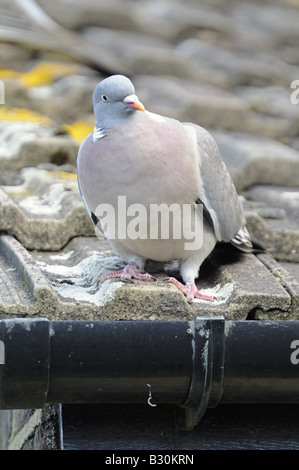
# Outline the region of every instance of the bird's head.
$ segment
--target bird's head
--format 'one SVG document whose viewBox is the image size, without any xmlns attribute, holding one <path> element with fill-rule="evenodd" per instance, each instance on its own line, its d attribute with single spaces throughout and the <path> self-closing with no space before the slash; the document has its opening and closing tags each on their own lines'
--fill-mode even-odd
<svg viewBox="0 0 299 470">
<path fill-rule="evenodd" d="M 135 94 L 135 90 L 131 81 L 126 77 L 122 75 L 112 75 L 99 83 L 96 87 L 93 94 L 93 106 L 97 125 L 112 123 L 129 116 L 132 112 L 139 111 L 146 111 L 143 105 Z"/>
</svg>

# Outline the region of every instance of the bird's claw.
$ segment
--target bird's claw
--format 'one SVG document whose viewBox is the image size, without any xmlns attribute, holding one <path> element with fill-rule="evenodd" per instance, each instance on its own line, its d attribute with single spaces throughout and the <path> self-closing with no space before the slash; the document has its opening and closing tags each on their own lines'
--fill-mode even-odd
<svg viewBox="0 0 299 470">
<path fill-rule="evenodd" d="M 120 280 L 123 282 L 131 283 L 134 284 L 134 280 L 132 278 L 126 277 L 120 277 Z"/>
<path fill-rule="evenodd" d="M 180 282 L 175 278 L 171 277 L 164 279 L 164 282 L 172 283 L 173 284 L 187 297 L 187 301 L 189 304 L 193 303 L 193 302 L 195 298 L 208 301 L 213 302 L 216 300 L 213 296 L 206 295 L 199 292 L 196 286 L 194 281 L 188 281 L 185 285 Z"/>
<path fill-rule="evenodd" d="M 98 279 L 97 285 L 109 279 L 118 279 L 124 282 L 130 283 L 134 283 L 133 279 L 142 280 L 154 281 L 158 280 L 155 277 L 144 271 L 139 270 L 139 269 L 135 263 L 129 263 L 123 270 L 117 271 L 103 275 Z"/>
</svg>

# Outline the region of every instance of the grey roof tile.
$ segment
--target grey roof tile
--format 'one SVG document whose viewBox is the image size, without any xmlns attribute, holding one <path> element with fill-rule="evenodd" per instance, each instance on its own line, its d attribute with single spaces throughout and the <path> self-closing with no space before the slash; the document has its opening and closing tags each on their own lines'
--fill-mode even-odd
<svg viewBox="0 0 299 470">
<path fill-rule="evenodd" d="M 98 277 L 102 274 L 123 266 L 123 262 L 114 255 L 106 241 L 94 238 L 80 237 L 75 238 L 62 250 L 56 253 L 50 252 L 35 251 L 30 254 L 19 242 L 9 235 L 1 235 L 0 240 L 0 265 L 2 270 L 8 270 L 8 278 L 0 285 L 0 311 L 2 315 L 41 315 L 51 319 L 144 320 L 152 319 L 169 320 L 191 319 L 198 315 L 211 315 L 222 314 L 228 319 L 240 319 L 253 318 L 257 311 L 265 318 L 297 318 L 299 312 L 292 299 L 298 292 L 298 283 L 285 274 L 283 282 L 272 275 L 273 267 L 268 268 L 267 262 L 261 261 L 254 255 L 240 255 L 228 253 L 229 248 L 218 247 L 217 256 L 212 256 L 206 264 L 198 281 L 199 288 L 203 291 L 215 293 L 217 302 L 196 301 L 190 306 L 184 297 L 175 287 L 164 282 L 165 275 L 161 270 L 161 265 L 152 263 L 148 267 L 149 272 L 154 273 L 159 279 L 155 282 L 136 281 L 133 285 L 117 281 L 107 281 L 97 286 Z"/>
<path fill-rule="evenodd" d="M 0 191 L 0 230 L 12 233 L 27 249 L 59 250 L 73 237 L 81 235 L 90 236 L 94 234 L 93 225 L 88 216 L 79 193 L 76 174 L 68 172 L 43 170 L 38 168 L 25 168 L 20 172 L 23 179 L 22 184 L 11 186 L 1 186 Z"/>
</svg>

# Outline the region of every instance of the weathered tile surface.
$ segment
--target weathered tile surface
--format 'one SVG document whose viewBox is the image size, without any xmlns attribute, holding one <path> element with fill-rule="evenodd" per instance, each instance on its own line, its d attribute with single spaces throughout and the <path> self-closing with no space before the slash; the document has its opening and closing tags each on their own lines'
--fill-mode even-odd
<svg viewBox="0 0 299 470">
<path fill-rule="evenodd" d="M 262 242 L 275 259 L 282 261 L 295 262 L 299 263 L 299 187 L 287 187 L 271 185 L 267 186 L 261 185 L 256 185 L 247 190 L 245 194 L 248 201 L 246 206 L 252 209 L 247 212 L 247 224 L 253 235 Z"/>
<path fill-rule="evenodd" d="M 2 170 L 18 170 L 26 167 L 35 166 L 42 163 L 55 163 L 59 165 L 66 163 L 75 164 L 78 148 L 78 144 L 68 136 L 57 136 L 52 126 L 41 125 L 33 122 L 20 122 L 22 121 L 12 122 L 8 121 L 0 123 L 0 164 Z"/>
<path fill-rule="evenodd" d="M 220 149 L 224 160 L 230 171 L 237 189 L 240 192 L 254 185 L 274 185 L 295 187 L 299 185 L 299 152 L 277 141 L 267 138 L 243 133 L 211 131 Z"/>
<path fill-rule="evenodd" d="M 64 171 L 59 171 L 59 167 L 54 167 L 50 165 L 49 168 L 55 168 L 56 172 L 39 168 L 24 168 L 20 173 L 23 182 L 19 185 L 3 186 L 0 190 L 0 230 L 11 232 L 27 249 L 54 250 L 59 250 L 73 237 L 81 235 L 94 235 L 94 228 L 88 216 L 79 193 L 76 174 Z"/>
<path fill-rule="evenodd" d="M 200 314 L 221 314 L 228 318 L 237 319 L 254 318 L 257 312 L 262 312 L 265 318 L 294 318 L 299 313 L 292 303 L 298 300 L 298 283 L 289 275 L 282 276 L 282 282 L 272 274 L 271 257 L 261 261 L 254 255 L 239 255 L 231 247 L 219 247 L 203 267 L 198 283 L 203 292 L 212 293 L 218 299 L 213 303 L 197 300 L 190 306 L 183 295 L 173 286 L 164 281 L 166 275 L 159 264 L 150 263 L 147 269 L 157 277 L 157 281 L 126 283 L 117 280 L 104 282 L 98 286 L 97 281 L 102 274 L 122 267 L 123 263 L 112 251 L 106 241 L 85 237 L 76 237 L 62 250 L 56 253 L 35 251 L 30 254 L 23 246 L 12 237 L 3 235 L 0 239 L 0 262 L 2 274 L 1 298 L 0 309 L 1 315 L 42 315 L 51 319 L 122 320 L 128 319 L 137 320 L 168 320 L 191 319 Z M 276 272 L 281 268 L 276 264 Z"/>
<path fill-rule="evenodd" d="M 97 279 L 101 274 L 123 264 L 105 241 L 97 239 L 79 194 L 76 179 L 76 156 L 80 141 L 92 130 L 94 122 L 91 96 L 95 85 L 106 73 L 86 56 L 81 62 L 66 57 L 65 43 L 57 45 L 51 32 L 44 33 L 51 53 L 46 52 L 45 41 L 29 41 L 30 32 L 22 35 L 24 45 L 16 42 L 1 44 L 0 79 L 5 85 L 5 106 L 0 104 L 0 267 L 1 271 L 0 310 L 2 315 L 45 315 L 50 318 L 103 319 L 190 319 L 199 314 L 223 314 L 227 318 L 298 318 L 298 248 L 299 134 L 299 106 L 291 102 L 291 82 L 299 78 L 299 8 L 290 2 L 261 3 L 225 1 L 215 2 L 131 0 L 73 1 L 71 10 L 68 2 L 42 0 L 38 3 L 50 16 L 72 34 L 75 41 L 79 38 L 107 59 L 115 74 L 128 69 L 139 97 L 149 110 L 185 121 L 192 121 L 208 128 L 215 137 L 244 204 L 248 226 L 254 236 L 267 247 L 266 254 L 237 256 L 230 248 L 218 247 L 202 269 L 198 282 L 201 288 L 212 290 L 219 299 L 213 305 L 201 300 L 190 306 L 179 291 L 163 281 L 164 274 L 161 266 L 150 263 L 148 269 L 158 277 L 158 282 L 126 284 L 110 280 L 97 288 Z M 11 13 L 2 19 L 6 28 L 18 10 L 7 0 L 2 3 Z M 33 28 L 38 38 L 42 38 L 42 29 L 36 23 Z M 0 41 L 6 30 L 2 27 Z"/>
</svg>

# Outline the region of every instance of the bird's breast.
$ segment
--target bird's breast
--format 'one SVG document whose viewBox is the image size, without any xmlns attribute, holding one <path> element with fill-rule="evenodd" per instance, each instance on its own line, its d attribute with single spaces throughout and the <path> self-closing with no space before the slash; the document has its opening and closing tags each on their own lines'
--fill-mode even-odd
<svg viewBox="0 0 299 470">
<path fill-rule="evenodd" d="M 126 197 L 127 203 L 131 205 L 136 203 L 143 204 L 147 207 L 151 204 L 172 204 L 177 202 L 184 203 L 194 202 L 198 198 L 200 190 L 199 169 L 196 155 L 184 128 L 178 121 L 161 118 L 162 122 L 150 119 L 145 113 L 138 113 L 143 117 L 133 126 L 120 126 L 116 128 L 108 129 L 105 137 L 94 142 L 91 138 L 86 142 L 84 151 L 78 157 L 78 174 L 82 191 L 86 201 L 91 210 L 95 210 L 98 204 L 103 203 L 116 205 L 120 196 Z M 84 165 L 80 164 L 85 158 Z"/>
</svg>

